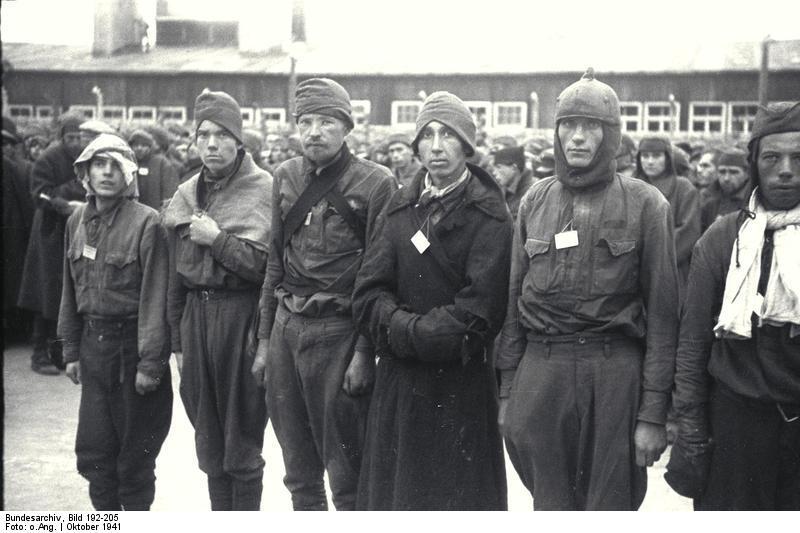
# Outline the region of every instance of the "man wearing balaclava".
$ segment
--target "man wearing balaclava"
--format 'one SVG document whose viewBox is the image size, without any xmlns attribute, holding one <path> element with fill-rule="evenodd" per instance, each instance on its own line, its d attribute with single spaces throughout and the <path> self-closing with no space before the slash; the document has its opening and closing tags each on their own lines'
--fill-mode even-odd
<svg viewBox="0 0 800 533">
<path fill-rule="evenodd" d="M 640 180 L 617 175 L 615 159 L 620 141 L 619 99 L 612 88 L 594 79 L 591 68 L 582 79 L 563 90 L 556 103 L 555 176 L 536 182 L 522 200 L 514 233 L 507 317 L 498 343 L 497 364 L 501 375 L 500 418 L 512 463 L 533 496 L 536 510 L 636 510 L 642 502 L 646 491 L 646 467 L 652 466 L 666 447 L 665 421 L 672 382 L 677 331 L 678 283 L 669 203 L 656 188 Z"/>
<path fill-rule="evenodd" d="M 366 244 L 373 239 L 381 211 L 395 188 L 394 179 L 387 168 L 353 156 L 344 140 L 353 127 L 349 94 L 338 82 L 325 78 L 312 78 L 299 83 L 296 90 L 296 119 L 304 156 L 289 159 L 277 167 L 273 195 L 272 237 L 269 260 L 260 303 L 261 312 L 258 351 L 252 370 L 258 379 L 266 379 L 266 401 L 276 436 L 282 449 L 286 474 L 284 480 L 295 510 L 327 510 L 324 475 L 327 470 L 333 502 L 337 510 L 352 510 L 355 504 L 365 424 L 374 374 L 375 352 L 368 338 L 358 335 L 351 312 L 353 284 L 365 253 Z"/>
<path fill-rule="evenodd" d="M 261 384 L 249 372 L 254 356 L 260 286 L 264 278 L 269 247 L 272 206 L 272 175 L 256 166 L 243 146 L 241 109 L 235 99 L 227 93 L 207 90 L 196 97 L 194 110 L 195 138 L 202 165 L 197 173 L 180 185 L 163 213 L 170 249 L 170 279 L 168 297 L 168 318 L 171 330 L 171 342 L 181 376 L 181 400 L 195 432 L 196 452 L 200 469 L 207 475 L 208 491 L 212 510 L 259 510 L 262 497 L 264 460 L 261 456 L 267 416 Z"/>
<path fill-rule="evenodd" d="M 173 399 L 169 362 L 170 350 L 166 311 L 169 259 L 165 234 L 156 211 L 135 201 L 137 163 L 132 150 L 120 137 L 101 133 L 83 151 L 75 162 L 75 172 L 85 188 L 88 202 L 78 208 L 68 220 L 65 237 L 67 256 L 64 261 L 64 279 L 57 332 L 64 342 L 63 350 L 67 376 L 82 387 L 75 447 L 78 472 L 89 481 L 89 495 L 94 509 L 113 511 L 147 511 L 154 500 L 155 486 L 155 462 L 170 427 Z"/>
<path fill-rule="evenodd" d="M 85 191 L 75 174 L 73 164 L 83 148 L 79 127 L 85 119 L 77 115 L 65 114 L 60 117 L 60 140 L 46 149 L 34 164 L 31 174 L 31 193 L 36 209 L 33 220 L 20 289 L 18 305 L 35 313 L 32 338 L 33 346 L 31 365 L 34 372 L 45 375 L 56 375 L 60 371 L 52 364 L 52 359 L 60 360 L 60 348 L 56 341 L 56 324 L 62 287 L 64 243 L 64 231 L 67 218 L 84 199 Z"/>
<path fill-rule="evenodd" d="M 718 218 L 698 242 L 693 253 L 686 300 L 681 321 L 676 367 L 674 405 L 679 417 L 679 430 L 665 477 L 678 494 L 693 498 L 697 510 L 800 510 L 800 306 L 800 102 L 787 102 L 758 108 L 748 146 L 748 162 L 752 191 L 747 207 Z"/>
<path fill-rule="evenodd" d="M 497 384 L 491 354 L 493 340 L 502 326 L 506 302 L 512 223 L 501 188 L 492 176 L 467 160 L 475 151 L 476 128 L 469 108 L 456 95 L 438 90 L 425 99 L 416 122 L 416 133 L 412 145 L 423 166 L 410 184 L 400 189 L 390 200 L 381 232 L 371 244 L 355 284 L 353 309 L 361 330 L 372 337 L 380 357 L 367 430 L 357 508 L 367 510 L 505 510 L 507 506 L 503 448 L 497 420 Z"/>
</svg>

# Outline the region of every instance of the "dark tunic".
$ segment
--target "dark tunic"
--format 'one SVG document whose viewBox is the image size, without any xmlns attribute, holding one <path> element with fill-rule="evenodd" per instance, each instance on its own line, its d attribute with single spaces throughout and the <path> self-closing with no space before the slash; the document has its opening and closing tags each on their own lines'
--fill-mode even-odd
<svg viewBox="0 0 800 533">
<path fill-rule="evenodd" d="M 497 424 L 497 390 L 490 356 L 486 353 L 503 322 L 506 304 L 512 225 L 501 191 L 492 178 L 480 168 L 469 165 L 471 175 L 457 199 L 438 223 L 426 229 L 431 248 L 420 254 L 410 240 L 424 225 L 426 211 L 416 205 L 424 168 L 410 185 L 395 193 L 387 208 L 385 224 L 367 252 L 356 282 L 353 307 L 362 332 L 371 334 L 380 357 L 368 423 L 357 506 L 362 509 L 424 510 L 505 509 L 507 505 L 503 448 Z"/>
<path fill-rule="evenodd" d="M 176 191 L 179 184 L 177 168 L 161 154 L 153 154 L 145 161 L 139 163 L 139 169 L 137 179 L 139 191 L 139 202 L 140 202 L 159 211 L 172 197 Z"/>
<path fill-rule="evenodd" d="M 3 311 L 6 318 L 16 305 L 18 293 L 23 272 L 25 254 L 28 243 L 33 214 L 34 210 L 29 191 L 29 185 L 30 163 L 3 157 L 2 192 L 3 250 Z"/>
</svg>

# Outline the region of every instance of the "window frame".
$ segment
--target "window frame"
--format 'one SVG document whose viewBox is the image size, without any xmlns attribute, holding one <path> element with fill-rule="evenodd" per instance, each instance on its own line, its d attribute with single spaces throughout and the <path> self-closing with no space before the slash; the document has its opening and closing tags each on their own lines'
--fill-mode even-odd
<svg viewBox="0 0 800 533">
<path fill-rule="evenodd" d="M 756 107 L 756 113 L 759 105 L 757 101 L 732 101 L 728 103 L 726 127 L 727 134 L 744 135 L 749 135 L 751 131 L 752 123 L 755 117 L 755 112 L 752 116 L 748 115 L 743 129 L 739 132 L 734 131 L 733 127 L 734 119 L 734 107 L 739 106 Z"/>
<path fill-rule="evenodd" d="M 87 118 L 85 120 L 92 120 L 97 118 L 97 108 L 93 105 L 88 105 L 77 104 L 73 105 L 69 105 L 68 112 L 73 113 L 78 113 Z M 91 116 L 86 115 L 87 112 L 91 112 Z"/>
<path fill-rule="evenodd" d="M 493 121 L 492 126 L 496 128 L 526 128 L 528 121 L 528 103 L 523 101 L 499 101 L 493 103 L 492 116 L 493 114 Z M 515 124 L 511 123 L 505 124 L 500 124 L 498 121 L 501 115 L 501 108 L 505 107 L 508 108 L 515 107 L 519 109 L 521 122 Z"/>
<path fill-rule="evenodd" d="M 35 118 L 35 111 L 33 105 L 25 104 L 8 104 L 6 107 L 7 115 L 15 120 L 23 119 L 24 120 L 29 120 Z M 13 111 L 23 111 L 27 112 L 27 115 L 15 115 Z"/>
<path fill-rule="evenodd" d="M 416 123 L 416 118 L 421 110 L 423 102 L 420 100 L 396 100 L 391 102 L 391 118 L 390 122 L 392 127 L 399 127 L 413 125 Z M 414 106 L 418 109 L 413 121 L 407 122 L 399 122 L 399 109 L 407 106 Z"/>
<path fill-rule="evenodd" d="M 724 135 L 727 131 L 727 106 L 725 102 L 719 101 L 693 101 L 689 103 L 689 114 L 687 126 L 687 132 L 691 134 L 714 135 Z M 719 106 L 722 115 L 695 115 L 695 108 L 699 106 Z M 695 121 L 704 121 L 704 130 L 694 130 Z M 709 126 L 711 122 L 719 123 L 719 131 L 710 131 Z"/>
<path fill-rule="evenodd" d="M 464 101 L 464 103 L 471 111 L 477 130 L 493 127 L 493 105 L 491 101 L 477 101 L 472 100 L 468 101 Z M 474 108 L 485 108 L 486 110 L 485 122 L 482 127 L 478 119 L 477 115 L 473 109 Z"/>
<path fill-rule="evenodd" d="M 157 122 L 158 116 L 158 111 L 157 107 L 153 106 L 128 106 L 128 112 L 127 116 L 129 122 L 139 123 L 140 122 Z M 134 113 L 141 111 L 150 111 L 153 117 L 149 119 L 143 118 L 135 118 Z"/>
<path fill-rule="evenodd" d="M 644 127 L 645 125 L 643 111 L 644 107 L 642 102 L 636 101 L 619 101 L 622 131 L 622 132 L 629 133 L 640 133 L 644 131 Z M 622 106 L 627 107 L 637 107 L 637 113 L 635 116 L 622 114 Z M 635 121 L 637 125 L 637 128 L 633 130 L 627 129 L 627 123 L 630 121 Z"/>
<path fill-rule="evenodd" d="M 371 123 L 371 101 L 363 99 L 351 100 L 351 105 L 353 122 L 356 126 L 363 125 L 367 123 Z M 360 114 L 355 111 L 358 106 L 364 107 L 364 111 Z"/>
<path fill-rule="evenodd" d="M 102 109 L 103 112 L 100 120 L 107 122 L 112 121 L 120 122 L 121 123 L 127 121 L 127 110 L 125 106 L 111 105 L 104 105 Z M 105 113 L 107 110 L 114 111 L 122 111 L 122 117 L 105 117 Z"/>
<path fill-rule="evenodd" d="M 665 130 L 663 127 L 665 120 L 662 115 L 650 115 L 650 106 L 670 106 L 674 103 L 667 101 L 644 101 L 643 116 L 643 128 L 642 133 L 666 133 L 671 134 L 680 132 L 681 104 L 679 101 L 674 102 L 676 111 L 674 119 L 675 130 Z M 649 122 L 652 120 L 658 120 L 660 125 L 658 130 L 649 130 Z"/>
<path fill-rule="evenodd" d="M 286 124 L 287 112 L 285 108 L 281 107 L 262 107 L 257 109 L 257 124 L 264 126 L 266 120 L 265 115 L 275 114 L 279 114 L 280 118 L 277 122 L 277 128 Z M 272 126 L 267 126 L 268 129 Z M 275 120 L 269 122 L 276 122 Z"/>
<path fill-rule="evenodd" d="M 61 110 L 60 106 L 48 105 L 36 105 L 35 108 L 35 115 L 37 119 L 49 120 L 61 113 Z M 41 113 L 46 110 L 48 114 L 44 115 Z"/>
<path fill-rule="evenodd" d="M 157 109 L 157 121 L 169 120 L 181 122 L 186 122 L 188 114 L 187 108 L 184 106 L 159 106 Z M 163 114 L 165 112 L 172 113 L 176 113 L 176 112 L 180 114 L 180 118 L 170 117 L 164 117 Z"/>
</svg>

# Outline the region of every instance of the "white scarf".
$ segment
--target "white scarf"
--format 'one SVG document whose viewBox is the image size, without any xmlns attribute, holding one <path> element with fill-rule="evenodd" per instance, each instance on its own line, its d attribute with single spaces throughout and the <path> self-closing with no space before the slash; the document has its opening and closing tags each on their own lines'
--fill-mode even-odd
<svg viewBox="0 0 800 533">
<path fill-rule="evenodd" d="M 791 324 L 790 336 L 800 335 L 800 205 L 788 211 L 768 211 L 757 201 L 757 189 L 752 192 L 748 209 L 755 214 L 755 218 L 747 218 L 741 226 L 731 254 L 730 265 L 725 284 L 722 307 L 718 322 L 714 328 L 716 337 L 748 339 L 752 336 L 751 316 L 754 311 L 759 318 L 759 326 L 764 323 L 776 326 Z M 758 293 L 758 285 L 761 274 L 761 259 L 764 241 L 764 234 L 767 229 L 774 229 L 773 254 L 769 279 L 764 297 Z"/>
</svg>

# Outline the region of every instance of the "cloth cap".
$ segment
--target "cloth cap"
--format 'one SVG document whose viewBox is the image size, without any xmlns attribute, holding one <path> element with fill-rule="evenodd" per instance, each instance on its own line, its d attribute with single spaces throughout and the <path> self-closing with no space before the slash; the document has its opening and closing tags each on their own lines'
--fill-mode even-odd
<svg viewBox="0 0 800 533">
<path fill-rule="evenodd" d="M 447 91 L 437 91 L 428 96 L 423 103 L 422 107 L 416 121 L 415 137 L 411 145 L 416 153 L 422 130 L 432 121 L 438 121 L 453 130 L 459 137 L 464 145 L 466 157 L 471 157 L 475 152 L 476 126 L 471 112 L 461 99 Z"/>
<path fill-rule="evenodd" d="M 251 152 L 256 153 L 261 152 L 263 145 L 263 137 L 260 132 L 252 129 L 243 129 L 243 143 L 246 149 Z"/>
<path fill-rule="evenodd" d="M 4 116 L 2 118 L 2 138 L 8 140 L 14 143 L 18 143 L 20 139 L 17 132 L 17 127 L 15 122 L 10 117 Z"/>
<path fill-rule="evenodd" d="M 128 143 L 132 145 L 134 142 L 138 142 L 138 144 L 143 144 L 152 147 L 155 145 L 155 141 L 152 135 L 148 132 L 142 129 L 137 129 L 130 134 L 128 138 Z"/>
<path fill-rule="evenodd" d="M 632 155 L 636 153 L 637 149 L 636 144 L 632 137 L 626 133 L 621 134 L 620 146 L 617 153 L 617 156 L 626 155 L 624 154 Z"/>
<path fill-rule="evenodd" d="M 59 117 L 59 137 L 62 137 L 68 133 L 76 133 L 80 131 L 79 128 L 86 121 L 85 117 L 74 112 L 69 112 Z"/>
<path fill-rule="evenodd" d="M 122 171 L 126 183 L 130 188 L 135 186 L 135 178 L 138 167 L 134 153 L 128 144 L 122 139 L 116 135 L 102 133 L 95 138 L 82 152 L 75 161 L 74 166 L 75 173 L 90 195 L 94 193 L 89 184 L 89 176 L 88 169 L 90 161 L 95 157 L 100 156 L 108 157 L 116 161 Z"/>
<path fill-rule="evenodd" d="M 639 153 L 644 152 L 670 152 L 671 150 L 669 139 L 663 136 L 646 136 L 641 139 L 639 144 L 638 151 Z"/>
<path fill-rule="evenodd" d="M 394 144 L 400 143 L 405 145 L 411 148 L 411 140 L 407 134 L 401 133 L 393 133 L 386 139 L 386 143 L 387 147 L 391 147 Z"/>
<path fill-rule="evenodd" d="M 673 164 L 676 174 L 680 176 L 688 176 L 691 171 L 691 167 L 688 154 L 683 149 L 678 146 L 672 146 L 672 154 Z"/>
<path fill-rule="evenodd" d="M 194 119 L 198 128 L 204 120 L 209 120 L 224 128 L 241 143 L 243 138 L 242 133 L 242 117 L 240 107 L 236 100 L 227 93 L 220 91 L 215 91 L 205 90 L 195 99 L 194 114 Z"/>
<path fill-rule="evenodd" d="M 498 150 L 494 153 L 494 163 L 497 164 L 516 165 L 521 172 L 525 169 L 525 161 L 524 148 L 520 146 L 516 147 L 505 148 Z"/>
<path fill-rule="evenodd" d="M 755 117 L 748 146 L 748 161 L 752 185 L 757 187 L 759 178 L 756 160 L 757 160 L 761 138 L 771 134 L 800 131 L 800 102 L 781 102 L 759 107 Z"/>
<path fill-rule="evenodd" d="M 78 129 L 81 132 L 88 132 L 95 135 L 98 135 L 102 133 L 111 134 L 115 134 L 117 133 L 111 126 L 104 122 L 96 119 L 91 119 L 81 123 Z"/>
<path fill-rule="evenodd" d="M 734 166 L 746 169 L 748 168 L 747 157 L 747 153 L 736 148 L 727 148 L 720 151 L 715 158 L 717 166 Z"/>
<path fill-rule="evenodd" d="M 333 80 L 326 78 L 311 78 L 298 84 L 295 93 L 295 120 L 299 119 L 304 113 L 316 113 L 333 117 L 343 121 L 349 129 L 353 129 L 354 123 L 351 115 L 352 111 L 349 93 L 340 84 Z"/>
</svg>

